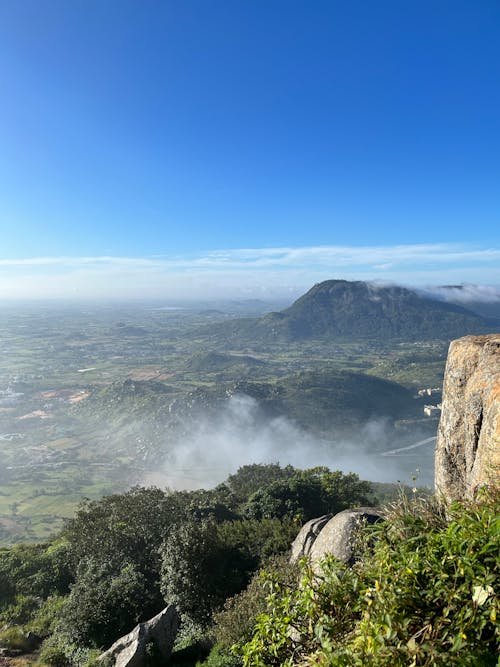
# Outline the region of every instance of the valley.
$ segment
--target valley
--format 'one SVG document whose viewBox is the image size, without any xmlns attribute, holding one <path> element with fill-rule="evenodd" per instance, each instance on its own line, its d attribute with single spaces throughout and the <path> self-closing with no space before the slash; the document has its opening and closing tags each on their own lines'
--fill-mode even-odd
<svg viewBox="0 0 500 667">
<path fill-rule="evenodd" d="M 448 342 L 439 339 L 413 341 L 356 339 L 258 340 L 228 340 L 228 334 L 243 317 L 259 318 L 280 304 L 251 302 L 166 306 L 157 303 L 116 306 L 39 306 L 3 307 L 0 322 L 0 543 L 7 544 L 24 540 L 42 540 L 53 534 L 84 498 L 93 499 L 143 483 L 178 489 L 213 486 L 245 463 L 278 461 L 295 465 L 324 465 L 358 473 L 364 480 L 409 482 L 416 476 L 419 484 L 432 485 L 432 462 L 437 416 L 426 417 L 423 406 L 440 398 L 417 396 L 420 388 L 440 386 Z M 410 446 L 427 438 L 427 443 L 414 449 Z"/>
</svg>

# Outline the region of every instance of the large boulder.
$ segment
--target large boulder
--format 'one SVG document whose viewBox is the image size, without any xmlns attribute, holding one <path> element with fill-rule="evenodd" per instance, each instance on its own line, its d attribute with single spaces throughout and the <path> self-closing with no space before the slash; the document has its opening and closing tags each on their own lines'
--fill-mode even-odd
<svg viewBox="0 0 500 667">
<path fill-rule="evenodd" d="M 314 543 L 320 532 L 326 524 L 332 518 L 333 514 L 327 514 L 320 517 L 312 519 L 305 524 L 303 526 L 291 546 L 291 550 L 290 563 L 296 563 L 301 557 L 308 556 Z"/>
<path fill-rule="evenodd" d="M 332 554 L 338 559 L 349 564 L 353 564 L 358 556 L 357 549 L 357 542 L 360 530 L 365 525 L 371 525 L 384 519 L 382 515 L 377 509 L 369 507 L 362 507 L 342 511 L 331 518 L 322 529 L 312 545 L 309 554 L 313 567 L 319 563 L 327 554 Z"/>
<path fill-rule="evenodd" d="M 168 605 L 164 610 L 150 620 L 139 624 L 128 634 L 119 639 L 105 652 L 99 656 L 99 660 L 114 664 L 114 667 L 146 667 L 148 647 L 152 644 L 162 659 L 169 660 L 179 625 L 179 615 L 174 605 Z"/>
<path fill-rule="evenodd" d="M 444 379 L 442 409 L 436 446 L 435 463 L 435 481 L 436 491 L 449 501 L 473 497 L 480 486 L 500 486 L 500 333 L 481 336 L 468 336 L 454 341 L 450 344 Z"/>
</svg>

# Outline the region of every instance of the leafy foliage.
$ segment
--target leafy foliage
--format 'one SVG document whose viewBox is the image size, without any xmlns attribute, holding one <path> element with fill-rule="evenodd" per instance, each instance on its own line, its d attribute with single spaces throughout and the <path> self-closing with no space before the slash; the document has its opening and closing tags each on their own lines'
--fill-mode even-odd
<svg viewBox="0 0 500 667">
<path fill-rule="evenodd" d="M 165 532 L 177 521 L 181 507 L 180 498 L 173 494 L 167 494 L 156 488 L 144 488 L 136 487 L 125 493 L 107 496 L 98 501 L 85 501 L 80 507 L 74 518 L 69 521 L 63 533 L 68 543 L 70 560 L 75 570 L 81 560 L 90 557 L 98 561 L 114 564 L 118 569 L 123 561 L 134 562 L 144 573 L 158 570 L 159 561 L 157 550 L 165 536 Z"/>
<path fill-rule="evenodd" d="M 132 630 L 138 621 L 146 618 L 157 610 L 157 599 L 155 590 L 148 589 L 148 584 L 146 579 L 133 564 L 126 564 L 117 572 L 113 571 L 107 563 L 97 562 L 91 558 L 80 562 L 76 581 L 62 609 L 59 623 L 57 629 L 72 643 L 77 645 L 104 648 L 118 637 Z"/>
<path fill-rule="evenodd" d="M 260 489 L 268 486 L 272 483 L 281 480 L 287 479 L 295 474 L 296 469 L 290 465 L 282 467 L 277 463 L 269 464 L 253 464 L 245 465 L 239 468 L 236 473 L 228 476 L 226 483 L 227 485 L 238 501 L 242 502 L 248 498 L 254 493 Z"/>
<path fill-rule="evenodd" d="M 264 558 L 287 551 L 297 529 L 293 522 L 274 519 L 261 521 L 240 521 L 217 524 L 212 520 L 184 522 L 171 531 L 161 550 L 162 555 L 161 584 L 165 599 L 177 605 L 182 612 L 201 626 L 207 625 L 213 612 L 221 607 L 226 599 L 242 590 Z"/>
<path fill-rule="evenodd" d="M 250 518 L 258 519 L 276 517 L 280 518 L 285 517 L 294 518 L 302 522 L 326 513 L 335 513 L 356 505 L 370 505 L 370 499 L 371 487 L 369 483 L 360 481 L 358 476 L 352 473 L 345 475 L 339 471 L 330 472 L 328 468 L 318 467 L 302 471 L 298 471 L 292 476 L 286 479 L 277 481 L 253 494 L 243 509 L 244 514 Z"/>
<path fill-rule="evenodd" d="M 275 581 L 280 581 L 282 586 L 291 586 L 296 585 L 298 578 L 298 567 L 290 564 L 287 555 L 275 556 L 267 562 L 265 568 L 258 571 L 254 574 L 247 588 L 231 598 L 227 599 L 222 609 L 213 616 L 213 627 L 212 631 L 220 651 L 224 650 L 228 651 L 235 644 L 244 640 L 251 640 L 255 623 L 258 616 L 267 610 L 267 600 L 268 586 L 266 578 Z"/>
<path fill-rule="evenodd" d="M 351 569 L 329 558 L 324 561 L 322 573 L 319 577 L 306 563 L 302 564 L 302 578 L 300 585 L 290 588 L 269 576 L 268 611 L 258 617 L 254 637 L 240 648 L 245 667 L 258 667 L 284 665 L 359 666 L 390 667 L 443 665 L 495 665 L 499 647 L 499 627 L 497 621 L 499 606 L 500 500 L 499 496 L 486 498 L 478 504 L 457 504 L 450 508 L 447 518 L 431 499 L 412 507 L 406 503 L 385 522 L 371 529 L 378 536 L 373 553 Z"/>
<path fill-rule="evenodd" d="M 296 665 L 393 667 L 439 665 L 492 666 L 499 641 L 497 628 L 500 536 L 500 499 L 491 495 L 477 502 L 444 509 L 432 497 L 414 504 L 405 497 L 390 511 L 388 520 L 367 534 L 365 554 L 351 569 L 329 557 L 318 576 L 305 562 L 298 573 L 283 560 L 271 560 L 286 552 L 302 521 L 327 512 L 337 512 L 352 505 L 368 504 L 373 488 L 357 477 L 319 467 L 304 471 L 272 465 L 246 466 L 212 491 L 164 492 L 157 489 L 136 489 L 95 502 L 86 502 L 56 541 L 43 545 L 21 545 L 0 552 L 0 621 L 21 624 L 20 639 L 30 631 L 43 638 L 42 661 L 54 667 L 88 665 L 95 653 L 162 608 L 165 599 L 178 605 L 184 617 L 184 648 L 176 652 L 178 663 L 191 664 L 207 655 L 207 633 L 216 643 L 205 664 L 209 667 Z M 231 654 L 231 645 L 239 641 L 240 656 Z M 254 573 L 264 565 L 267 579 Z"/>
<path fill-rule="evenodd" d="M 68 565 L 67 543 L 63 540 L 57 540 L 49 544 L 22 544 L 16 545 L 8 550 L 0 550 L 0 623 L 26 623 L 36 611 L 40 605 L 40 601 L 51 595 L 64 594 L 68 592 L 71 576 L 70 569 Z"/>
<path fill-rule="evenodd" d="M 70 580 L 70 575 L 67 565 L 67 544 L 60 540 L 49 545 L 39 544 L 20 544 L 0 551 L 0 583 L 2 594 L 1 602 L 4 602 L 18 595 L 29 595 L 45 597 L 52 593 L 66 591 Z"/>
</svg>

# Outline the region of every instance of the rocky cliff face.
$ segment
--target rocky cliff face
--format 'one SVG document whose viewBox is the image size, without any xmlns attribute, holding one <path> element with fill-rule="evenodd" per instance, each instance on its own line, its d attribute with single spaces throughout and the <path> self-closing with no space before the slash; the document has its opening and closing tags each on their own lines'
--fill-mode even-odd
<svg viewBox="0 0 500 667">
<path fill-rule="evenodd" d="M 435 490 L 449 500 L 473 497 L 478 488 L 485 485 L 500 486 L 500 333 L 481 336 L 469 336 L 453 341 L 450 346 L 444 379 L 442 413 L 438 433 L 435 460 Z"/>
</svg>

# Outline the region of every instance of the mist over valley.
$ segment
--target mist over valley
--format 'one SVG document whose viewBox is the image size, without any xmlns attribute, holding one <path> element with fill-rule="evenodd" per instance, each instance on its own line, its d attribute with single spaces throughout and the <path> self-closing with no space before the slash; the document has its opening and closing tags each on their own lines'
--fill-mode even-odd
<svg viewBox="0 0 500 667">
<path fill-rule="evenodd" d="M 442 373 L 450 334 L 470 333 L 472 326 L 491 327 L 491 321 L 460 307 L 442 309 L 439 301 L 420 299 L 407 290 L 329 280 L 280 311 L 272 311 L 276 305 L 258 300 L 209 303 L 60 306 L 52 304 L 2 308 L 0 384 L 0 524 L 3 543 L 51 536 L 84 497 L 95 498 L 140 484 L 179 489 L 212 488 L 245 464 L 278 463 L 302 468 L 320 465 L 358 474 L 362 479 L 433 487 L 433 441 L 438 423 Z M 415 316 L 422 323 L 413 340 L 410 334 Z M 368 311 L 372 336 L 363 328 Z M 434 326 L 432 338 L 422 334 Z"/>
</svg>

